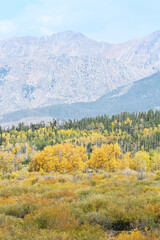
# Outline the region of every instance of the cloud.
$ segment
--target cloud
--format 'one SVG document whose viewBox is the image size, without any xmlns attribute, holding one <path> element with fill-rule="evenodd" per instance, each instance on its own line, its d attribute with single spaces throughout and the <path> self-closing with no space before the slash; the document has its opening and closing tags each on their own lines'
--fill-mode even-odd
<svg viewBox="0 0 160 240">
<path fill-rule="evenodd" d="M 0 20 L 0 37 L 7 37 L 15 33 L 17 28 L 14 22 L 13 22 L 9 20 Z"/>
<path fill-rule="evenodd" d="M 25 6 L 21 12 L 12 19 L 12 24 L 16 26 L 16 31 L 14 34 L 18 36 L 22 36 L 30 35 L 34 36 L 47 35 L 51 35 L 56 32 L 62 32 L 60 31 L 70 30 L 83 33 L 90 37 L 96 38 L 105 34 L 109 28 L 109 25 L 114 22 L 115 16 L 118 15 L 118 11 L 113 11 L 113 5 L 112 0 L 99 0 L 98 4 L 96 0 L 62 0 L 33 0 L 33 2 L 29 1 Z"/>
<path fill-rule="evenodd" d="M 83 33 L 89 37 L 103 41 L 116 42 L 120 42 L 135 38 L 136 37 L 140 37 L 150 32 L 158 30 L 160 27 L 160 16 L 159 12 L 160 2 L 159 0 L 153 0 L 152 2 L 144 0 L 139 1 L 139 0 L 130 1 L 126 0 L 52 0 L 25 0 L 21 1 L 21 7 L 18 7 L 20 0 L 15 0 L 14 5 L 16 6 L 15 10 L 11 8 L 13 13 L 11 14 L 12 18 L 8 17 L 8 11 L 6 7 L 7 17 L 5 18 L 9 20 L 0 20 L 0 38 L 16 35 L 17 36 L 24 36 L 29 35 L 33 36 L 50 35 L 56 32 L 62 32 L 60 31 L 70 30 Z"/>
<path fill-rule="evenodd" d="M 96 0 L 87 0 L 89 1 L 83 0 L 79 1 L 71 0 L 66 1 L 62 0 L 40 0 L 32 4 L 28 4 L 22 12 L 16 17 L 15 21 L 19 28 L 17 32 L 22 35 L 26 35 L 26 33 L 30 32 L 30 35 L 41 35 L 47 33 L 48 34 L 67 30 L 71 30 L 79 32 L 82 32 L 86 34 L 94 28 L 95 31 L 101 27 L 105 23 L 99 14 L 100 9 L 103 8 L 102 4 L 110 0 L 100 0 L 101 4 L 100 7 Z"/>
</svg>

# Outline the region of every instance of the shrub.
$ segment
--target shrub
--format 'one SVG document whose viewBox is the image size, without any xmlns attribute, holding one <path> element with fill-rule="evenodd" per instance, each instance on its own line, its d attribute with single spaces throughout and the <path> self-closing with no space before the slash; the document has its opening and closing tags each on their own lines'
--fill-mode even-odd
<svg viewBox="0 0 160 240">
<path fill-rule="evenodd" d="M 23 203 L 19 204 L 21 203 L 17 203 L 13 204 L 4 205 L 0 208 L 0 212 L 3 213 L 5 213 L 7 215 L 14 216 L 19 218 L 23 218 L 26 214 L 28 214 L 39 207 L 38 206 L 37 204 Z"/>
<path fill-rule="evenodd" d="M 118 237 L 116 237 L 112 240 L 160 240 L 160 238 L 157 238 L 148 232 L 146 230 L 145 234 L 140 231 L 136 230 L 132 230 L 131 232 L 127 233 L 125 233 L 125 232 L 118 235 Z"/>
<path fill-rule="evenodd" d="M 70 210 L 66 205 L 62 204 L 57 205 L 49 207 L 47 207 L 38 210 L 26 217 L 27 222 L 32 224 L 36 226 L 40 229 L 55 229 L 63 231 L 66 230 L 74 228 L 76 225 L 77 227 L 77 222 L 76 220 L 71 214 Z"/>
<path fill-rule="evenodd" d="M 67 200 L 71 199 L 69 200 L 74 200 L 78 199 L 78 196 L 73 193 L 72 191 L 66 190 L 60 190 L 56 191 L 50 191 L 43 194 L 43 198 L 52 199 L 56 200 L 63 199 L 63 201 L 69 199 Z"/>
<path fill-rule="evenodd" d="M 97 224 L 103 227 L 103 229 L 108 229 L 110 226 L 110 222 L 109 224 L 108 220 L 104 214 L 97 212 L 93 212 L 86 214 L 85 219 L 85 222 L 86 220 L 89 224 L 93 225 L 97 225 Z"/>
<path fill-rule="evenodd" d="M 94 226 L 95 227 L 88 225 L 84 225 L 82 226 L 81 226 L 77 229 L 72 231 L 71 235 L 71 239 L 74 240 L 107 240 L 107 238 L 105 232 L 99 228 L 100 227 Z"/>
</svg>

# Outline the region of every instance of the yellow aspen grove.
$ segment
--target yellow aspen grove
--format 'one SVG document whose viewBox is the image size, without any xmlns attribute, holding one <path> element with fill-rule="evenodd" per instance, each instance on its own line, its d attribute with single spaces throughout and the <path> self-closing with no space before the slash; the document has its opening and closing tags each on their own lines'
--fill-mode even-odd
<svg viewBox="0 0 160 240">
<path fill-rule="evenodd" d="M 31 154 L 32 150 L 30 146 L 28 145 L 30 144 L 25 144 L 26 152 L 26 158 L 25 156 L 26 160 L 30 154 Z"/>
<path fill-rule="evenodd" d="M 86 151 L 84 147 L 82 146 L 75 146 L 71 144 L 57 144 L 59 145 L 45 147 L 43 151 L 39 152 L 33 156 L 29 166 L 29 170 L 32 171 L 40 171 L 41 169 L 45 172 L 50 172 L 55 171 L 61 172 L 59 173 L 71 172 L 75 170 L 82 170 L 84 169 L 84 165 L 87 159 Z"/>
<path fill-rule="evenodd" d="M 10 151 L 11 152 L 4 151 L 6 152 L 0 152 L 0 172 L 1 170 L 3 174 L 5 174 L 9 172 L 12 172 L 13 170 L 14 154 Z"/>
<path fill-rule="evenodd" d="M 96 169 L 100 169 L 105 168 L 105 152 L 103 147 L 98 148 L 96 145 L 93 149 L 90 160 L 88 162 L 88 166 L 91 168 Z"/>
<path fill-rule="evenodd" d="M 131 168 L 132 162 L 132 156 L 130 152 L 129 152 L 125 154 L 123 154 L 121 159 L 119 159 L 118 166 L 119 171 L 120 170 L 124 169 Z"/>
<path fill-rule="evenodd" d="M 12 152 L 14 156 L 13 165 L 14 172 L 15 171 L 20 170 L 22 166 L 22 163 L 24 159 L 24 155 L 21 154 L 21 146 L 20 144 L 16 144 L 15 147 L 12 148 Z"/>
<path fill-rule="evenodd" d="M 133 159 L 132 168 L 139 171 L 144 171 L 142 172 L 149 170 L 150 172 L 151 168 L 151 159 L 149 155 L 150 154 L 144 151 L 140 151 L 136 153 L 134 158 Z"/>
<path fill-rule="evenodd" d="M 121 154 L 120 146 L 117 144 L 111 144 L 105 145 L 103 144 L 100 148 L 96 147 L 95 146 L 92 152 L 90 160 L 88 161 L 88 165 L 90 168 L 97 169 L 105 169 L 109 171 L 113 171 L 117 169 L 118 169 L 118 165 Z"/>
<path fill-rule="evenodd" d="M 156 170 L 156 171 L 160 170 L 160 152 L 156 151 L 155 151 L 151 153 L 152 157 L 151 155 L 151 168 L 152 170 Z"/>
<path fill-rule="evenodd" d="M 109 171 L 116 171 L 114 170 L 118 169 L 118 164 L 121 154 L 120 146 L 116 143 L 117 144 L 103 145 L 105 146 L 106 158 L 106 169 Z"/>
</svg>

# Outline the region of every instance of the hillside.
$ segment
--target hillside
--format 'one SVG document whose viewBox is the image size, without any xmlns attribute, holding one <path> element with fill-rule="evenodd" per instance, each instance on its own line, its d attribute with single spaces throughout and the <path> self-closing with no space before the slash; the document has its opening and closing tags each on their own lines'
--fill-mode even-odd
<svg viewBox="0 0 160 240">
<path fill-rule="evenodd" d="M 18 110 L 36 108 L 57 104 L 94 101 L 117 88 L 153 74 L 159 70 L 160 48 L 160 32 L 156 32 L 146 37 L 121 44 L 112 44 L 97 42 L 88 38 L 82 34 L 68 31 L 50 36 L 42 37 L 22 37 L 3 40 L 0 41 L 0 101 L 1 115 L 5 113 L 12 112 Z"/>
<path fill-rule="evenodd" d="M 126 111 L 131 112 L 142 111 L 146 111 L 150 109 L 156 110 L 160 109 L 160 72 L 155 74 L 131 84 L 119 88 L 109 93 L 104 95 L 96 101 L 88 103 L 80 102 L 82 103 L 65 104 L 61 104 L 49 106 L 41 108 L 37 108 L 29 110 L 29 109 L 18 111 L 4 115 L 0 122 L 1 124 L 7 122 L 24 121 L 28 118 L 37 118 L 43 119 L 41 118 L 46 117 L 64 119 L 75 119 L 80 118 L 100 115 L 105 114 L 110 115 Z"/>
</svg>

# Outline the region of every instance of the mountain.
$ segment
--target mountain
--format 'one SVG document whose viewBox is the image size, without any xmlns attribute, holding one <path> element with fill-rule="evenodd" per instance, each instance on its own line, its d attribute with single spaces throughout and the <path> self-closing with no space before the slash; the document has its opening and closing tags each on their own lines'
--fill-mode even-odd
<svg viewBox="0 0 160 240">
<path fill-rule="evenodd" d="M 106 113 L 110 115 L 114 114 L 115 113 L 126 112 L 146 111 L 150 109 L 156 110 L 160 110 L 160 72 L 157 73 L 152 75 L 148 77 L 141 80 L 137 81 L 132 84 L 122 87 L 121 87 L 110 93 L 106 94 L 99 99 L 94 103 L 92 104 L 91 102 L 91 109 L 98 109 L 102 113 Z"/>
<path fill-rule="evenodd" d="M 25 37 L 13 38 L 0 41 L 0 107 L 1 111 L 0 115 L 18 110 L 29 109 L 50 106 L 54 104 L 59 104 L 81 102 L 88 102 L 95 101 L 104 95 L 120 87 L 134 82 L 140 79 L 148 76 L 159 71 L 160 65 L 160 32 L 156 32 L 146 37 L 121 44 L 113 44 L 98 42 L 88 38 L 82 34 L 68 31 L 62 33 L 58 33 L 51 36 L 41 37 Z"/>
<path fill-rule="evenodd" d="M 64 104 L 55 105 L 46 107 L 27 110 L 18 111 L 4 115 L 0 121 L 0 125 L 2 123 L 8 122 L 7 125 L 9 122 L 24 121 L 25 123 L 25 119 L 29 119 L 30 122 L 32 122 L 32 119 L 40 119 L 44 118 L 49 119 L 55 118 L 64 119 L 75 119 L 79 118 L 95 116 L 104 114 L 109 115 L 117 114 L 121 112 L 129 112 L 146 111 L 150 109 L 156 110 L 160 110 L 160 72 L 152 75 L 148 77 L 131 84 L 121 87 L 111 92 L 104 95 L 96 101 L 87 103 L 83 102 L 80 103 Z"/>
<path fill-rule="evenodd" d="M 147 67 L 148 65 L 152 65 L 153 67 L 157 67 L 157 65 L 159 69 L 160 55 L 160 31 L 158 31 L 151 34 L 140 39 L 129 41 L 125 43 L 114 45 L 112 45 L 112 46 L 107 53 L 106 57 L 109 58 L 114 58 L 118 61 L 131 63 L 134 64 L 143 64 Z"/>
</svg>

